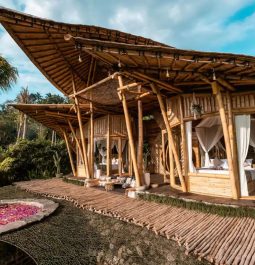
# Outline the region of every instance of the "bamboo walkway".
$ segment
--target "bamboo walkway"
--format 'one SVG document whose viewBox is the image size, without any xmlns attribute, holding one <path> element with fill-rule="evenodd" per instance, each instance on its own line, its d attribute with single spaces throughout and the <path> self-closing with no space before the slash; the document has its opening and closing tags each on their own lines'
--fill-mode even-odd
<svg viewBox="0 0 255 265">
<path fill-rule="evenodd" d="M 255 265 L 255 219 L 249 218 L 223 217 L 215 215 L 207 214 L 150 202 L 131 199 L 119 194 L 107 192 L 92 188 L 86 188 L 63 182 L 61 179 L 52 179 L 50 180 L 39 180 L 17 183 L 17 186 L 27 191 L 43 195 L 44 196 L 72 201 L 77 207 L 120 219 L 121 220 L 148 228 L 158 234 L 174 240 L 180 245 L 184 246 L 187 254 L 193 253 L 200 259 L 204 258 L 214 264 Z"/>
</svg>

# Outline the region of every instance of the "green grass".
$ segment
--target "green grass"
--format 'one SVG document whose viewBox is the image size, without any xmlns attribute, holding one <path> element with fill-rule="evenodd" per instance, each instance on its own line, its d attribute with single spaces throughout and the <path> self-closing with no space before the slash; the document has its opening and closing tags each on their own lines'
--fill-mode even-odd
<svg viewBox="0 0 255 265">
<path fill-rule="evenodd" d="M 216 214 L 220 216 L 239 217 L 248 217 L 255 218 L 255 209 L 248 207 L 237 207 L 220 205 L 208 204 L 207 203 L 199 202 L 187 201 L 179 198 L 175 198 L 171 197 L 145 193 L 141 193 L 138 195 L 140 199 L 148 201 L 152 201 L 158 203 L 169 205 L 180 208 L 183 208 L 196 211 L 205 213 Z"/>
</svg>

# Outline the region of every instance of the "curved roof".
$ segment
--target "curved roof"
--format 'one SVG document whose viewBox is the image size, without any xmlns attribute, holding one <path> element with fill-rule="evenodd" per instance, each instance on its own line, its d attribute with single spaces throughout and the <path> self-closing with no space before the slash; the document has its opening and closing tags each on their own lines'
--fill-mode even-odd
<svg viewBox="0 0 255 265">
<path fill-rule="evenodd" d="M 64 40 L 64 36 L 68 33 L 76 36 L 98 40 L 108 40 L 120 43 L 134 44 L 153 45 L 164 45 L 150 39 L 115 30 L 112 30 L 100 27 L 83 25 L 78 25 L 56 22 L 52 20 L 44 19 L 2 7 L 0 7 L 0 22 L 20 47 L 30 59 L 54 86 L 67 95 L 73 93 L 72 84 L 72 72 L 76 80 L 77 91 L 92 83 L 97 81 L 107 76 L 109 66 L 100 60 L 94 60 L 89 53 L 80 53 L 79 49 L 75 48 L 73 44 Z M 80 54 L 82 62 L 77 61 Z"/>
</svg>

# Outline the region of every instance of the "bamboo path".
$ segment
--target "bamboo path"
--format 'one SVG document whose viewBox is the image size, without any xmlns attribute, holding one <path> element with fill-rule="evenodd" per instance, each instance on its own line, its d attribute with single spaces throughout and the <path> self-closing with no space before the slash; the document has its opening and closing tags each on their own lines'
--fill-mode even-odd
<svg viewBox="0 0 255 265">
<path fill-rule="evenodd" d="M 255 220 L 251 218 L 223 217 L 215 215 L 192 211 L 187 209 L 173 207 L 152 202 L 131 199 L 119 194 L 108 192 L 93 188 L 86 188 L 67 183 L 59 179 L 51 179 L 49 180 L 38 180 L 26 182 L 18 182 L 17 186 L 27 191 L 54 198 L 63 199 L 73 202 L 75 206 L 108 216 L 112 217 L 147 228 L 158 234 L 174 240 L 180 245 L 185 247 L 187 255 L 193 253 L 200 259 L 205 259 L 215 264 L 222 265 L 226 264 L 243 265 L 255 265 Z"/>
</svg>

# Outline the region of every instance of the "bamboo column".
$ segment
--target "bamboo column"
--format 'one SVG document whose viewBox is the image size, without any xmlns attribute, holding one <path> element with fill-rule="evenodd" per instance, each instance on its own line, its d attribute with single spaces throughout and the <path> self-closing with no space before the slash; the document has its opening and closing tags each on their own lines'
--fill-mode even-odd
<svg viewBox="0 0 255 265">
<path fill-rule="evenodd" d="M 161 111 L 162 115 L 167 131 L 168 136 L 169 152 L 169 157 L 170 155 L 170 145 L 171 147 L 177 170 L 180 180 L 183 192 L 187 192 L 186 184 L 182 173 L 182 170 L 176 147 L 174 143 L 173 137 L 170 125 L 169 124 L 165 107 L 162 97 L 158 89 L 154 83 L 151 83 L 151 87 L 154 94 L 155 93 L 157 96 Z"/>
<path fill-rule="evenodd" d="M 238 194 L 237 184 L 238 182 L 237 177 L 234 173 L 234 168 L 233 164 L 231 146 L 228 128 L 226 116 L 223 101 L 222 96 L 219 85 L 218 85 L 217 81 L 213 81 L 215 82 L 212 82 L 212 87 L 213 93 L 216 97 L 217 102 L 219 109 L 220 116 L 222 124 L 224 137 L 226 148 L 227 157 L 229 169 L 230 179 L 231 181 L 232 195 L 234 199 L 238 199 L 239 195 Z"/>
<path fill-rule="evenodd" d="M 142 175 L 143 177 L 143 144 L 144 140 L 143 131 L 143 111 L 142 100 L 140 99 L 138 99 L 138 140 L 137 157 L 137 163 L 140 179 L 143 180 Z M 138 90 L 138 92 L 141 92 L 141 88 L 139 85 Z"/>
<path fill-rule="evenodd" d="M 90 112 L 91 110 L 90 115 L 90 169 L 91 177 L 94 178 L 94 119 L 93 106 L 91 102 L 90 104 Z"/>
<path fill-rule="evenodd" d="M 75 176 L 76 178 L 76 173 L 74 164 L 72 155 L 71 150 L 67 136 L 65 131 L 63 131 L 63 133 L 67 149 L 68 153 L 71 166 L 74 178 Z"/>
<path fill-rule="evenodd" d="M 166 159 L 165 144 L 165 137 L 163 129 L 161 132 L 162 144 L 162 161 L 163 169 L 164 183 L 168 182 L 167 181 L 166 176 Z"/>
<path fill-rule="evenodd" d="M 78 100 L 76 96 L 74 96 L 75 106 L 76 111 L 79 125 L 81 139 L 82 145 L 83 154 L 84 158 L 85 166 L 85 171 L 86 177 L 90 178 L 89 170 L 87 154 L 87 150 L 85 137 L 83 129 L 82 119 L 80 109 Z M 75 85 L 74 76 L 72 76 L 72 78 L 73 92 L 76 93 L 76 89 Z"/>
<path fill-rule="evenodd" d="M 128 159 L 129 163 L 128 168 L 129 168 L 128 173 L 129 171 L 129 176 L 132 176 L 133 174 L 133 166 L 132 162 L 131 153 L 130 145 L 128 143 Z"/>
<path fill-rule="evenodd" d="M 138 169 L 136 156 L 134 142 L 132 132 L 132 130 L 130 118 L 127 104 L 125 94 L 123 94 L 125 93 L 121 94 L 121 99 L 123 107 L 126 124 L 129 142 L 130 149 L 133 167 L 136 180 L 136 183 L 137 187 L 141 186 L 141 181 Z M 120 75 L 118 75 L 119 87 L 121 88 L 123 87 L 123 83 L 122 76 Z"/>
<path fill-rule="evenodd" d="M 122 174 L 122 140 L 120 136 L 118 139 L 118 173 L 120 177 Z"/>
<path fill-rule="evenodd" d="M 182 164 L 183 162 L 183 169 L 184 175 L 187 179 L 188 175 L 188 152 L 187 148 L 186 133 L 185 126 L 183 118 L 183 106 L 181 97 L 179 96 L 178 102 L 179 101 L 180 119 L 181 137 L 183 153 L 183 159 Z"/>
<path fill-rule="evenodd" d="M 174 159 L 172 150 L 170 145 L 168 143 L 169 153 L 170 159 L 169 157 L 170 162 L 169 167 L 170 167 L 169 172 L 170 170 L 170 185 L 171 187 L 175 187 L 176 186 L 175 182 L 174 169 Z"/>
<path fill-rule="evenodd" d="M 108 113 L 107 118 L 107 156 L 106 161 L 107 159 L 106 164 L 107 162 L 106 167 L 106 175 L 109 177 L 111 173 L 111 167 L 110 169 L 111 165 L 110 161 L 111 159 L 111 151 L 110 134 L 110 116 Z"/>
<path fill-rule="evenodd" d="M 239 175 L 238 165 L 237 148 L 236 138 L 235 127 L 234 119 L 232 111 L 232 106 L 231 97 L 229 92 L 226 93 L 227 99 L 228 118 L 228 127 L 230 142 L 232 154 L 232 158 L 234 169 L 233 167 L 234 176 L 235 174 L 237 193 L 239 197 L 240 195 L 240 188 Z"/>
</svg>

